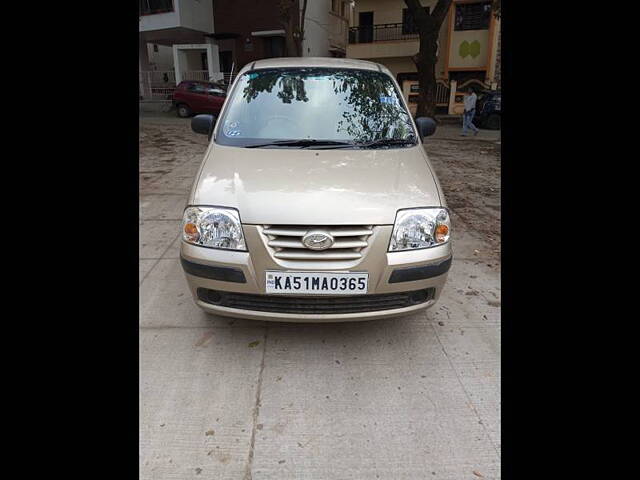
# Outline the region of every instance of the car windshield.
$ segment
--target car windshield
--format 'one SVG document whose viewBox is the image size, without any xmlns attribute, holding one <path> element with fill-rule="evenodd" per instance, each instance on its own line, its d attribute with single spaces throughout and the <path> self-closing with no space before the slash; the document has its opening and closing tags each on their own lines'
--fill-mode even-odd
<svg viewBox="0 0 640 480">
<path fill-rule="evenodd" d="M 207 84 L 207 90 L 210 91 L 220 91 L 224 93 L 226 92 L 226 88 L 224 85 L 212 82 L 211 82 Z"/>
<path fill-rule="evenodd" d="M 417 141 L 410 117 L 391 78 L 386 74 L 376 71 L 348 69 L 306 68 L 279 68 L 247 72 L 237 80 L 218 128 L 216 140 L 217 144 L 247 147 L 254 146 L 269 146 L 278 148 L 303 147 L 330 145 L 334 148 L 374 148 L 372 144 L 398 148 L 415 145 Z"/>
</svg>

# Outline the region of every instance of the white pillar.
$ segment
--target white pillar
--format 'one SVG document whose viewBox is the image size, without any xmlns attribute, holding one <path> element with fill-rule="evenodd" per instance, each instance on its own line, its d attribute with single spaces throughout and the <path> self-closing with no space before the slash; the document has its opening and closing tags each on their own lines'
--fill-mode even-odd
<svg viewBox="0 0 640 480">
<path fill-rule="evenodd" d="M 455 96 L 457 89 L 457 81 L 455 80 L 451 80 L 450 83 L 449 107 L 448 112 L 450 115 L 455 114 L 454 110 L 455 100 Z"/>
<path fill-rule="evenodd" d="M 144 38 L 145 37 L 139 36 L 139 91 L 141 96 L 146 99 L 151 96 L 150 83 L 150 73 L 149 75 L 150 68 L 147 43 Z"/>
<path fill-rule="evenodd" d="M 173 52 L 173 56 L 175 73 L 175 80 L 177 86 L 182 80 L 182 67 L 181 63 L 180 52 L 177 45 L 172 45 Z"/>
<path fill-rule="evenodd" d="M 218 80 L 222 80 L 222 75 L 220 71 L 219 56 L 219 49 L 217 44 L 214 39 L 210 38 L 206 38 L 206 42 L 207 48 L 206 47 L 208 69 L 209 79 Z"/>
</svg>

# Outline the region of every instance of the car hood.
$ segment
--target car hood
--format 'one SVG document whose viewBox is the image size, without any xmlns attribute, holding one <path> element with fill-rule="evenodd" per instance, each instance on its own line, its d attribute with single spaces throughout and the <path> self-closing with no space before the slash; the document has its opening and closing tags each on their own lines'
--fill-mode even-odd
<svg viewBox="0 0 640 480">
<path fill-rule="evenodd" d="M 208 150 L 197 181 L 194 185 L 189 201 L 193 205 L 212 205 L 238 208 L 242 222 L 246 224 L 359 225 L 382 225 L 394 223 L 397 210 L 404 208 L 443 205 L 438 186 L 422 146 L 407 148 L 364 150 L 341 149 L 315 150 L 293 148 L 253 149 L 223 146 L 212 143 Z"/>
</svg>

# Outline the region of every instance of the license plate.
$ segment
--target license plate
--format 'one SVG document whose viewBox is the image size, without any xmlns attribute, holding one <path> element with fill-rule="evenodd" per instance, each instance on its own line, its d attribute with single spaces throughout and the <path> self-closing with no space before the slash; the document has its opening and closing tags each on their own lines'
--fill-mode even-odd
<svg viewBox="0 0 640 480">
<path fill-rule="evenodd" d="M 347 295 L 366 294 L 368 286 L 368 273 L 357 273 L 347 272 L 341 273 L 319 272 L 296 272 L 266 271 L 266 293 L 270 294 L 289 293 L 323 295 Z"/>
</svg>

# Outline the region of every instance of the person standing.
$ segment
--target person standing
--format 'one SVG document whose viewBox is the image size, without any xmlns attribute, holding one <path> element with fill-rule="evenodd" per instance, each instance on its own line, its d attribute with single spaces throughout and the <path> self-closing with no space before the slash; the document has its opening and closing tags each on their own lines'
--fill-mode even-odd
<svg viewBox="0 0 640 480">
<path fill-rule="evenodd" d="M 463 129 L 461 135 L 462 136 L 467 136 L 466 133 L 468 129 L 472 130 L 474 132 L 474 136 L 478 134 L 479 129 L 473 124 L 473 119 L 475 115 L 475 110 L 476 106 L 477 96 L 472 86 L 469 90 L 470 94 L 464 97 Z"/>
</svg>

